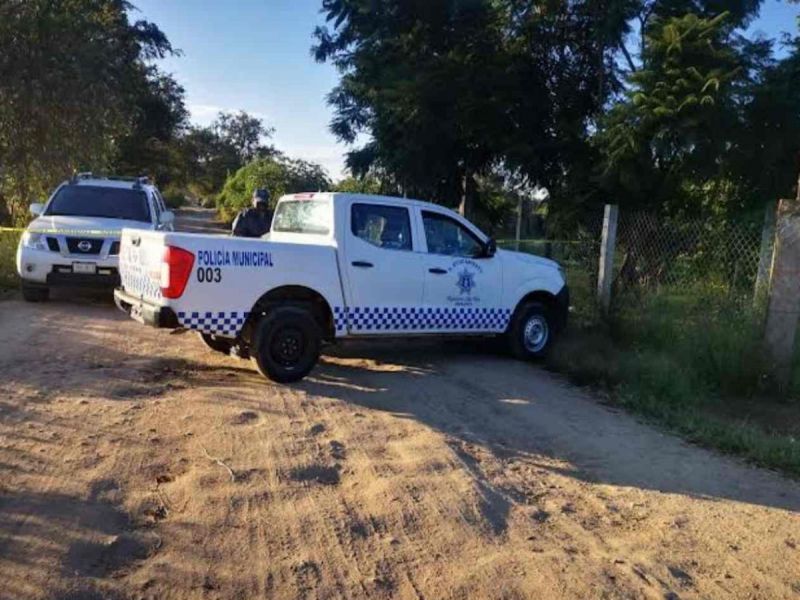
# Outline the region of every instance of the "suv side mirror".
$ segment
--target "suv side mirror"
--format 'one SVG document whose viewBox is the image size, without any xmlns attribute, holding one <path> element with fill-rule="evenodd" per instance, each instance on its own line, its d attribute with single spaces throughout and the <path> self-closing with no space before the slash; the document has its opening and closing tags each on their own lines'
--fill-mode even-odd
<svg viewBox="0 0 800 600">
<path fill-rule="evenodd" d="M 39 216 L 43 213 L 44 209 L 44 203 L 32 203 L 29 207 L 30 214 L 33 216 Z"/>
<path fill-rule="evenodd" d="M 174 213 L 171 211 L 165 211 L 160 214 L 159 223 L 161 225 L 171 225 L 174 221 Z"/>
<path fill-rule="evenodd" d="M 489 238 L 485 244 L 483 258 L 489 258 L 493 257 L 496 253 L 497 249 L 496 240 L 493 238 Z"/>
</svg>

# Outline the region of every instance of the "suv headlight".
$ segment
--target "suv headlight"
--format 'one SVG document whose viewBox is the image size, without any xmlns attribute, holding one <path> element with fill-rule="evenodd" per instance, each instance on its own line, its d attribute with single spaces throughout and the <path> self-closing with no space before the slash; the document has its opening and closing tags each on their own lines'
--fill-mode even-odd
<svg viewBox="0 0 800 600">
<path fill-rule="evenodd" d="M 46 240 L 44 235 L 40 233 L 25 231 L 21 238 L 21 243 L 23 247 L 39 250 L 47 250 Z"/>
</svg>

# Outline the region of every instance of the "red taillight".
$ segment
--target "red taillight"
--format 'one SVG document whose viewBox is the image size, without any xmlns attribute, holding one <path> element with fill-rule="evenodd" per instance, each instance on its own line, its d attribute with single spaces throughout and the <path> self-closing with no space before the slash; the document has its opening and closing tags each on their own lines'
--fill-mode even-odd
<svg viewBox="0 0 800 600">
<path fill-rule="evenodd" d="M 180 297 L 183 293 L 189 278 L 191 274 L 194 262 L 194 255 L 190 252 L 181 248 L 172 246 L 166 246 L 164 252 L 162 260 L 161 281 L 161 290 L 163 297 L 170 299 L 175 299 Z"/>
</svg>

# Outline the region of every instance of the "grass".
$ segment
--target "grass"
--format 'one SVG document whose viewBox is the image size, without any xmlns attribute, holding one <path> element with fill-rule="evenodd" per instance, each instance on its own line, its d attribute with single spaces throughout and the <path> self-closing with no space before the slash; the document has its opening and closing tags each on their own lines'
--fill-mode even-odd
<svg viewBox="0 0 800 600">
<path fill-rule="evenodd" d="M 0 229 L 0 290 L 18 287 L 19 281 L 16 270 L 15 258 L 17 247 L 22 230 L 18 230 Z"/>
<path fill-rule="evenodd" d="M 611 402 L 681 435 L 693 442 L 744 458 L 762 466 L 778 469 L 789 475 L 800 476 L 800 362 L 795 369 L 796 377 L 789 394 L 781 398 L 775 393 L 768 377 L 769 368 L 761 348 L 761 313 L 753 307 L 745 293 L 740 300 L 720 286 L 705 282 L 701 285 L 683 286 L 652 293 L 641 299 L 623 298 L 610 319 L 600 319 L 595 311 L 585 306 L 549 359 L 550 367 L 569 376 L 577 384 L 601 388 L 607 392 Z M 573 305 L 591 305 L 591 291 L 579 286 L 573 292 Z"/>
</svg>

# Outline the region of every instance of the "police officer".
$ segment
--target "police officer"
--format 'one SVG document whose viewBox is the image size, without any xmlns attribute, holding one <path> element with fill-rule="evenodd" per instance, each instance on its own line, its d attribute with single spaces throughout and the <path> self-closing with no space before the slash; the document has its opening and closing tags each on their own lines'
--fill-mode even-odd
<svg viewBox="0 0 800 600">
<path fill-rule="evenodd" d="M 269 231 L 272 218 L 272 211 L 269 210 L 269 202 L 270 196 L 267 189 L 256 189 L 253 194 L 251 208 L 244 209 L 238 214 L 233 223 L 232 232 L 233 236 L 248 237 L 261 237 Z"/>
</svg>

